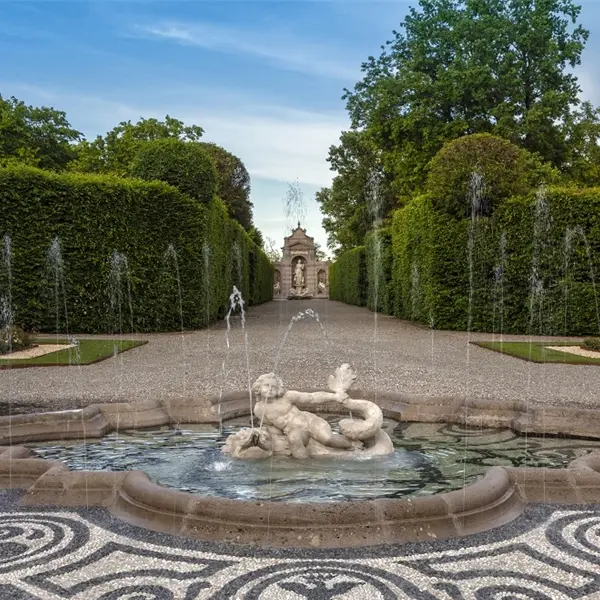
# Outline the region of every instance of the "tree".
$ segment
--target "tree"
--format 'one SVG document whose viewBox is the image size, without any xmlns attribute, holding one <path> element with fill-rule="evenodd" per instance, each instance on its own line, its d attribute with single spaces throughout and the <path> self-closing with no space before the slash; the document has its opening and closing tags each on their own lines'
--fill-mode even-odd
<svg viewBox="0 0 600 600">
<path fill-rule="evenodd" d="M 430 162 L 426 189 L 431 195 L 434 206 L 455 218 L 464 218 L 472 215 L 475 209 L 477 216 L 491 216 L 495 207 L 499 202 L 512 196 L 526 194 L 543 183 L 549 184 L 555 182 L 557 174 L 547 163 L 542 163 L 538 157 L 502 138 L 488 134 L 472 134 L 447 143 Z M 479 186 L 477 206 L 473 206 L 468 202 L 473 200 L 470 188 L 474 184 Z"/>
<path fill-rule="evenodd" d="M 263 245 L 263 249 L 265 253 L 269 259 L 272 263 L 277 263 L 281 261 L 282 257 L 281 250 L 277 246 L 276 242 L 271 238 L 267 236 L 264 241 Z"/>
<path fill-rule="evenodd" d="M 589 32 L 576 23 L 581 9 L 570 0 L 419 0 L 420 10 L 412 8 L 392 40 L 385 45 L 379 58 L 370 57 L 363 65 L 364 78 L 344 94 L 351 123 L 351 131 L 343 133 L 340 145 L 330 150 L 330 162 L 345 180 L 343 186 L 356 198 L 351 178 L 370 168 L 369 152 L 357 152 L 357 140 L 366 141 L 374 150 L 400 206 L 422 189 L 427 177 L 427 164 L 446 142 L 472 133 L 489 133 L 503 137 L 539 156 L 564 173 L 587 171 L 578 164 L 581 153 L 591 155 L 595 150 L 594 144 L 584 144 L 586 151 L 573 147 L 583 139 L 582 129 L 591 134 L 599 118 L 588 110 L 582 121 L 575 116 L 580 91 L 576 77 L 566 69 L 578 65 Z M 330 226 L 351 228 L 344 218 L 326 215 Z M 353 175 L 344 175 L 339 169 L 340 157 L 348 158 Z M 360 218 L 361 202 L 354 200 L 358 207 L 348 217 L 355 221 Z"/>
<path fill-rule="evenodd" d="M 174 139 L 189 142 L 197 142 L 203 134 L 203 129 L 195 125 L 187 126 L 181 121 L 166 115 L 164 122 L 153 118 L 148 119 L 142 118 L 133 125 L 130 120 L 122 122 L 104 136 L 99 136 L 92 142 L 84 141 L 77 146 L 77 158 L 71 165 L 72 170 L 84 172 L 111 173 L 122 176 L 130 176 L 133 161 L 137 153 L 146 142 L 163 139 Z"/>
<path fill-rule="evenodd" d="M 253 206 L 250 200 L 250 176 L 243 163 L 239 158 L 214 143 L 202 143 L 202 145 L 212 158 L 216 167 L 218 179 L 218 194 L 228 209 L 231 217 L 237 221 L 248 231 L 252 228 L 253 216 Z"/>
<path fill-rule="evenodd" d="M 0 166 L 13 162 L 18 162 L 51 170 L 63 170 L 74 157 L 74 149 L 72 144 L 80 139 L 82 134 L 71 127 L 64 112 L 48 107 L 39 107 L 27 106 L 24 102 L 12 97 L 4 100 L 0 94 Z"/>
<path fill-rule="evenodd" d="M 316 242 L 315 245 L 315 257 L 317 261 L 324 261 L 328 260 L 328 256 L 327 254 L 322 248 L 320 243 Z"/>
<path fill-rule="evenodd" d="M 205 150 L 200 144 L 193 142 L 185 142 L 176 138 L 165 138 L 146 142 L 141 147 L 132 162 L 130 170 L 132 176 L 147 180 L 160 180 L 177 187 L 180 191 L 205 204 L 209 202 L 217 191 L 217 175 L 213 161 Z"/>
</svg>

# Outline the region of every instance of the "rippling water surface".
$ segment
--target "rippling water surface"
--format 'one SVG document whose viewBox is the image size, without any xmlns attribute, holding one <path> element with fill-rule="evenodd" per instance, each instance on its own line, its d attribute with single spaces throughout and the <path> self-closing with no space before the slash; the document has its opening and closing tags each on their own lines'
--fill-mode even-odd
<svg viewBox="0 0 600 600">
<path fill-rule="evenodd" d="M 47 442 L 29 446 L 41 457 L 60 460 L 74 470 L 143 470 L 155 481 L 165 486 L 202 495 L 243 499 L 299 501 L 329 501 L 426 495 L 458 489 L 471 482 L 493 465 L 562 468 L 575 458 L 600 447 L 600 442 L 561 438 L 521 436 L 509 430 L 466 428 L 458 425 L 384 422 L 384 427 L 393 439 L 396 451 L 389 456 L 346 460 L 324 458 L 302 461 L 286 458 L 248 461 L 230 458 L 219 451 L 228 435 L 247 425 L 246 420 L 229 421 L 222 437 L 214 426 L 192 426 L 179 432 L 167 428 L 152 430 L 113 433 L 101 439 L 83 441 Z M 327 417 L 335 430 L 338 418 Z"/>
</svg>

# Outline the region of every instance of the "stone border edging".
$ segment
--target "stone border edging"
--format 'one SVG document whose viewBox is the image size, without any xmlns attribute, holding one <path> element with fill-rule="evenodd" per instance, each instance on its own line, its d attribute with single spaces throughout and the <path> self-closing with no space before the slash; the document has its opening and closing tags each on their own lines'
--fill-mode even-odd
<svg viewBox="0 0 600 600">
<path fill-rule="evenodd" d="M 202 497 L 165 488 L 151 481 L 144 471 L 114 472 L 69 471 L 60 461 L 32 458 L 33 452 L 20 444 L 33 441 L 101 437 L 110 431 L 187 423 L 219 423 L 218 403 L 222 420 L 249 414 L 248 392 L 235 392 L 208 399 L 155 400 L 139 403 L 95 404 L 79 410 L 0 417 L 0 488 L 18 488 L 27 490 L 21 500 L 23 505 L 104 506 L 114 515 L 131 523 L 154 530 L 221 542 L 235 542 L 265 546 L 340 548 L 455 537 L 485 531 L 517 518 L 527 502 L 596 503 L 600 501 L 600 450 L 575 460 L 565 469 L 491 467 L 482 478 L 460 490 L 424 497 L 324 503 L 299 503 L 248 501 Z M 600 438 L 600 411 L 548 407 L 530 408 L 524 403 L 450 397 L 419 397 L 387 392 L 363 392 L 355 389 L 350 396 L 376 401 L 382 408 L 385 416 L 402 421 L 455 423 L 459 424 L 510 428 L 518 432 L 555 434 Z M 324 405 L 322 410 L 340 412 L 337 405 Z"/>
</svg>

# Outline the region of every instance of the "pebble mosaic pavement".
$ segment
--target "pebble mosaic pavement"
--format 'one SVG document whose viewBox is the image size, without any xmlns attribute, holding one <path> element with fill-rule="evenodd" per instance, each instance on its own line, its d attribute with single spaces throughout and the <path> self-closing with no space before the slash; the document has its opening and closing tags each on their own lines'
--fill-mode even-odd
<svg viewBox="0 0 600 600">
<path fill-rule="evenodd" d="M 144 530 L 118 521 L 101 509 L 34 509 L 17 506 L 18 492 L 0 492 L 0 599 L 5 600 L 271 600 L 596 600 L 600 598 L 600 506 L 570 506 L 530 505 L 518 519 L 496 530 L 456 540 L 339 550 L 281 550 L 219 545 Z"/>
</svg>

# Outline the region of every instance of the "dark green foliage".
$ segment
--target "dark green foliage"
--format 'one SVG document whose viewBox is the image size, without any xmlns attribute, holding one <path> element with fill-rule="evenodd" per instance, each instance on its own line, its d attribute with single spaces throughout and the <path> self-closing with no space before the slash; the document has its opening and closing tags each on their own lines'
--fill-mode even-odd
<svg viewBox="0 0 600 600">
<path fill-rule="evenodd" d="M 66 331 L 67 326 L 63 307 L 66 298 L 69 331 L 92 332 L 175 330 L 202 327 L 223 314 L 233 284 L 238 287 L 249 304 L 269 300 L 272 295 L 272 268 L 264 265 L 265 258 L 240 225 L 228 218 L 226 209 L 216 197 L 204 206 L 165 183 L 147 182 L 107 175 L 55 174 L 27 167 L 0 168 L 0 235 L 7 233 L 12 237 L 12 296 L 15 321 L 26 329 L 40 331 Z M 58 290 L 58 318 L 54 272 L 46 257 L 54 236 L 59 237 L 64 265 L 65 285 Z M 111 257 L 115 250 L 127 257 L 127 269 L 121 269 L 121 279 L 115 277 L 114 260 L 111 278 Z M 0 271 L 0 295 L 5 295 L 6 275 Z M 261 266 L 253 268 L 258 281 L 250 281 L 250 260 Z M 131 294 L 131 312 L 129 308 L 129 287 Z"/>
<path fill-rule="evenodd" d="M 583 342 L 582 347 L 589 350 L 596 351 L 600 351 L 600 338 L 594 337 L 590 338 L 586 338 Z"/>
<path fill-rule="evenodd" d="M 228 209 L 229 215 L 247 230 L 252 229 L 253 213 L 253 206 L 250 200 L 250 176 L 244 164 L 240 159 L 223 148 L 213 143 L 199 143 L 211 157 L 215 165 L 217 174 L 217 193 Z"/>
<path fill-rule="evenodd" d="M 435 209 L 430 195 L 420 196 L 395 213 L 392 230 L 391 260 L 387 254 L 388 243 L 385 230 L 379 232 L 382 241 L 380 267 L 385 282 L 379 281 L 377 309 L 404 319 L 415 320 L 439 329 L 446 329 L 542 335 L 580 335 L 597 334 L 600 330 L 600 299 L 594 285 L 600 277 L 600 188 L 580 189 L 553 187 L 527 196 L 510 198 L 499 203 L 491 218 L 454 219 Z M 343 253 L 331 268 L 331 298 L 362 306 L 366 300 L 370 309 L 375 308 L 374 271 L 375 239 L 372 233 L 366 240 L 366 254 L 362 247 Z M 368 290 L 363 289 L 363 282 L 368 282 Z"/>
<path fill-rule="evenodd" d="M 72 143 L 80 139 L 82 134 L 71 127 L 64 112 L 47 107 L 38 107 L 28 106 L 23 102 L 13 97 L 4 99 L 0 96 L 0 166 L 16 163 L 26 164 L 52 170 L 62 170 L 76 156 Z"/>
<path fill-rule="evenodd" d="M 216 193 L 217 187 L 217 173 L 213 162 L 209 154 L 199 143 L 191 142 L 185 142 L 176 138 L 164 138 L 146 142 L 138 151 L 132 163 L 131 176 L 150 181 L 156 180 L 165 182 L 177 188 L 182 192 L 204 204 L 208 204 Z"/>
<path fill-rule="evenodd" d="M 392 235 L 391 228 L 385 228 L 369 233 L 365 239 L 365 255 L 368 283 L 367 307 L 371 310 L 388 314 L 393 314 L 394 300 L 392 282 Z"/>
<path fill-rule="evenodd" d="M 599 161 L 600 113 L 594 105 L 580 102 L 581 89 L 574 73 L 590 33 L 580 25 L 581 7 L 572 0 L 418 0 L 411 8 L 378 57 L 368 57 L 362 66 L 363 76 L 344 96 L 351 126 L 330 149 L 329 160 L 335 173 L 332 186 L 319 191 L 318 197 L 330 246 L 340 246 L 341 252 L 363 243 L 365 233 L 371 228 L 366 180 L 375 166 L 385 175 L 381 191 L 383 219 L 425 190 L 429 163 L 446 143 L 470 134 L 488 133 L 505 138 L 556 168 L 564 179 L 583 185 L 597 185 L 600 181 Z M 462 202 L 461 189 L 455 189 Z"/>
<path fill-rule="evenodd" d="M 33 344 L 33 340 L 32 336 L 21 328 L 7 325 L 0 328 L 0 354 L 5 354 L 25 349 L 31 347 Z"/>
<path fill-rule="evenodd" d="M 581 335 L 599 331 L 597 299 L 593 284 L 600 270 L 600 189 L 549 188 L 544 203 L 535 195 L 510 199 L 498 205 L 493 217 L 470 220 L 448 219 L 433 208 L 430 196 L 419 197 L 395 214 L 393 230 L 393 284 L 395 292 L 394 315 L 436 325 L 435 328 L 557 335 Z M 535 263 L 539 284 L 533 287 L 532 275 Z M 472 257 L 472 273 L 468 262 Z"/>
<path fill-rule="evenodd" d="M 365 250 L 365 246 L 359 246 L 340 255 L 336 261 L 330 265 L 329 282 L 330 288 L 329 292 L 331 300 L 336 300 L 359 306 L 365 306 L 367 301 L 368 288 Z"/>
<path fill-rule="evenodd" d="M 455 218 L 470 217 L 473 209 L 471 199 L 471 174 L 476 173 L 482 177 L 481 204 L 477 209 L 478 215 L 491 216 L 495 205 L 512 196 L 525 194 L 542 183 L 550 183 L 553 176 L 551 167 L 543 165 L 536 156 L 504 139 L 488 134 L 476 134 L 462 137 L 446 144 L 430 162 L 426 191 L 431 195 L 434 207 Z"/>
<path fill-rule="evenodd" d="M 197 142 L 203 134 L 203 129 L 195 125 L 186 126 L 183 122 L 167 115 L 164 121 L 160 121 L 154 118 L 142 118 L 135 124 L 130 121 L 121 122 L 103 137 L 99 136 L 91 142 L 84 140 L 75 147 L 77 158 L 69 165 L 69 169 L 77 172 L 114 174 L 126 177 L 131 175 L 131 167 L 137 153 L 147 142 L 168 138 L 189 142 Z"/>
</svg>

